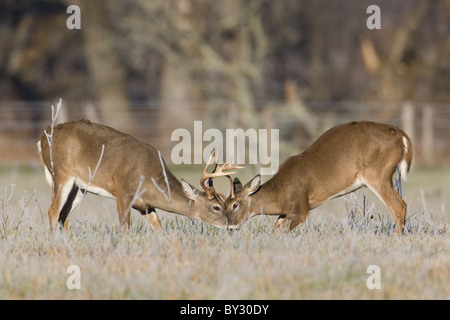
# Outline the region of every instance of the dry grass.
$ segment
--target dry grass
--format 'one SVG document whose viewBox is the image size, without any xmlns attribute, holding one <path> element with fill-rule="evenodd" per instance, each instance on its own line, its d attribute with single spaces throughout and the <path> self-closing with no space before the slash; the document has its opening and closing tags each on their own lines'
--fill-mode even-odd
<svg viewBox="0 0 450 320">
<path fill-rule="evenodd" d="M 160 213 L 165 233 L 157 236 L 138 214 L 133 214 L 131 229 L 125 233 L 118 231 L 113 201 L 91 196 L 87 197 L 78 214 L 69 217 L 70 230 L 50 235 L 46 213 L 49 203 L 49 187 L 44 185 L 42 172 L 34 170 L 9 170 L 0 175 L 0 299 L 260 299 L 450 299 L 450 248 L 448 217 L 445 213 L 426 212 L 418 205 L 410 204 L 406 225 L 407 235 L 399 237 L 393 234 L 393 219 L 383 206 L 374 205 L 361 194 L 340 201 L 345 205 L 345 213 L 330 212 L 329 208 L 314 210 L 306 222 L 288 234 L 275 235 L 270 232 L 275 218 L 261 216 L 249 220 L 241 231 L 231 234 L 200 222 L 169 214 Z M 369 290 L 366 285 L 367 269 L 371 265 L 379 265 L 381 272 L 381 290 Z M 81 270 L 81 290 L 69 290 L 66 285 L 68 265 L 78 265 Z M 11 178 L 17 185 L 11 194 Z"/>
</svg>

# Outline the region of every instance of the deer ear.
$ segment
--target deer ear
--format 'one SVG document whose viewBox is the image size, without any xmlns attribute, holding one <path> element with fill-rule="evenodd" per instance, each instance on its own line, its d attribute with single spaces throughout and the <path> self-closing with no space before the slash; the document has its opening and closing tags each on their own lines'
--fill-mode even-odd
<svg viewBox="0 0 450 320">
<path fill-rule="evenodd" d="M 246 184 L 245 188 L 247 191 L 249 196 L 250 195 L 254 193 L 257 192 L 260 187 L 261 181 L 261 175 L 258 174 L 258 175 L 254 177 L 251 181 Z"/>
<path fill-rule="evenodd" d="M 242 190 L 242 184 L 238 178 L 236 178 L 238 177 L 234 178 L 233 183 L 233 187 L 235 192 L 238 192 Z"/>
<path fill-rule="evenodd" d="M 197 201 L 197 196 L 195 193 L 195 189 L 192 188 L 185 180 L 181 179 L 181 183 L 182 185 L 183 191 L 187 198 L 188 198 L 195 201 L 196 199 Z"/>
</svg>

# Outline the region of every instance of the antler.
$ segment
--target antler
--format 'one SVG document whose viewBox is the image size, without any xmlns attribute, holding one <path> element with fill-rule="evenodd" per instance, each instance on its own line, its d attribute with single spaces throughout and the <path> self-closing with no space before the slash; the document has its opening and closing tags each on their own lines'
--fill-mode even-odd
<svg viewBox="0 0 450 320">
<path fill-rule="evenodd" d="M 209 199 L 213 199 L 215 194 L 217 194 L 225 199 L 227 198 L 222 194 L 216 192 L 213 186 L 213 178 L 224 176 L 228 177 L 231 183 L 231 193 L 230 197 L 234 198 L 234 193 L 232 180 L 230 176 L 231 174 L 235 174 L 237 172 L 225 172 L 225 171 L 245 168 L 240 166 L 235 166 L 226 163 L 220 167 L 218 171 L 216 171 L 218 165 L 217 163 L 218 157 L 216 157 L 216 165 L 212 173 L 208 173 L 207 170 L 215 153 L 215 150 L 213 150 L 207 163 L 202 176 L 200 183 L 208 198 Z M 209 183 L 208 181 L 209 189 L 204 183 L 209 178 Z"/>
</svg>

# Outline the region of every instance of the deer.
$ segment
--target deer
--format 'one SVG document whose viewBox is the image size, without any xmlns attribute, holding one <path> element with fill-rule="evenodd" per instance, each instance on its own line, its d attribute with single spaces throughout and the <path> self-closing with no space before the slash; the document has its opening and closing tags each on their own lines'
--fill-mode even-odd
<svg viewBox="0 0 450 320">
<path fill-rule="evenodd" d="M 302 153 L 289 158 L 280 165 L 278 171 L 265 183 L 261 185 L 261 175 L 257 175 L 243 187 L 238 178 L 234 178 L 232 191 L 225 202 L 225 213 L 227 217 L 229 229 L 238 229 L 247 219 L 256 215 L 279 215 L 273 230 L 278 232 L 291 230 L 306 220 L 309 212 L 327 201 L 355 191 L 363 187 L 368 187 L 387 206 L 394 218 L 396 234 L 402 234 L 407 206 L 393 186 L 392 178 L 398 167 L 401 178 L 406 181 L 413 157 L 413 148 L 411 140 L 405 132 L 392 125 L 366 121 L 355 121 L 336 126 L 328 130 Z"/>
<path fill-rule="evenodd" d="M 119 222 L 121 229 L 128 229 L 130 222 L 130 209 L 135 209 L 142 214 L 158 234 L 162 229 L 156 208 L 206 222 L 220 228 L 226 228 L 227 220 L 223 213 L 225 197 L 214 189 L 212 179 L 223 176 L 229 176 L 236 167 L 226 163 L 217 170 L 217 162 L 213 173 L 206 172 L 211 163 L 212 154 L 205 168 L 200 181 L 203 191 L 199 191 L 184 180 L 179 181 L 168 168 L 160 153 L 152 146 L 110 127 L 82 119 L 49 127 L 42 135 L 37 145 L 41 163 L 45 172 L 46 179 L 52 188 L 52 202 L 48 211 L 51 233 L 58 227 L 67 229 L 67 217 L 79 204 L 85 194 L 90 193 L 116 200 Z"/>
</svg>

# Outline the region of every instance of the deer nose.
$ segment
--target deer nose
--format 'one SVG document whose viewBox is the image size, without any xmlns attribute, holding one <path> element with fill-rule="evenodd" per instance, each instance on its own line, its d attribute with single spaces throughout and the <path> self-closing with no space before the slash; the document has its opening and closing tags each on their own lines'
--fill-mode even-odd
<svg viewBox="0 0 450 320">
<path fill-rule="evenodd" d="M 228 225 L 227 227 L 227 231 L 230 231 L 228 232 L 233 233 L 240 230 L 240 227 L 236 225 Z"/>
</svg>

